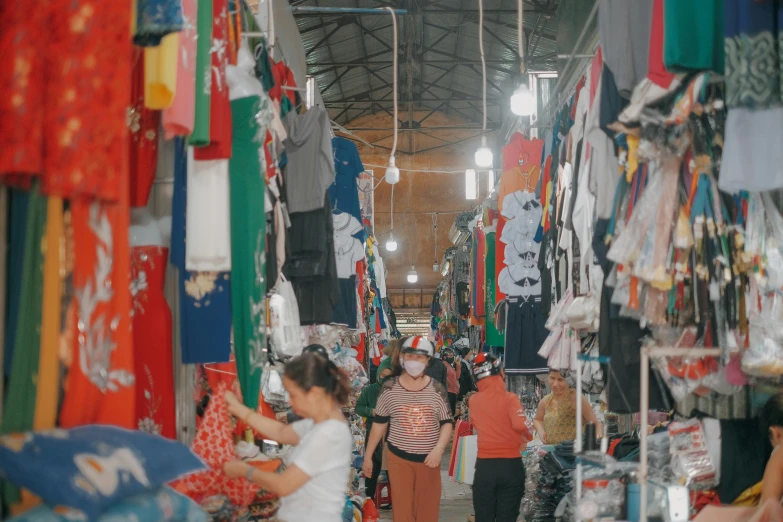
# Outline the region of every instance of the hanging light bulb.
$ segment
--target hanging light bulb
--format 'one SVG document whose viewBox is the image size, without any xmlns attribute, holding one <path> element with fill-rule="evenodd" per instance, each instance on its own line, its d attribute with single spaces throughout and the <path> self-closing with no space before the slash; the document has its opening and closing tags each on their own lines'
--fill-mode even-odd
<svg viewBox="0 0 783 522">
<path fill-rule="evenodd" d="M 393 236 L 393 233 L 390 233 L 389 239 L 386 241 L 385 246 L 386 250 L 391 252 L 396 251 L 398 247 L 398 243 L 396 241 Z"/>
<path fill-rule="evenodd" d="M 393 54 L 393 121 L 394 127 L 393 142 L 388 165 L 385 176 L 386 182 L 392 186 L 400 181 L 400 172 L 395 163 L 395 155 L 397 148 L 398 136 L 398 54 L 395 50 Z M 384 8 L 391 14 L 393 30 L 393 49 L 398 49 L 398 34 L 396 14 L 393 8 L 389 7 Z"/>
<path fill-rule="evenodd" d="M 418 275 L 413 265 L 411 267 L 411 271 L 408 272 L 407 277 L 407 281 L 412 284 L 417 282 L 418 280 Z"/>
<path fill-rule="evenodd" d="M 495 187 L 495 178 L 494 171 L 489 169 L 488 174 L 488 179 L 487 177 L 488 185 L 488 193 L 492 193 Z"/>
<path fill-rule="evenodd" d="M 536 101 L 527 85 L 521 84 L 510 98 L 511 111 L 518 116 L 530 116 L 535 112 L 536 106 Z"/>
<path fill-rule="evenodd" d="M 386 182 L 392 185 L 397 184 L 400 180 L 400 171 L 398 167 L 396 167 L 394 154 L 389 159 L 389 163 L 386 170 L 385 177 Z"/>
<path fill-rule="evenodd" d="M 493 163 L 493 154 L 491 150 L 487 145 L 486 136 L 482 136 L 481 147 L 476 151 L 475 156 L 475 162 L 478 167 L 487 168 L 492 167 Z"/>
<path fill-rule="evenodd" d="M 476 171 L 473 169 L 467 169 L 465 172 L 465 184 L 466 192 L 465 192 L 467 200 L 475 200 L 477 197 Z"/>
</svg>

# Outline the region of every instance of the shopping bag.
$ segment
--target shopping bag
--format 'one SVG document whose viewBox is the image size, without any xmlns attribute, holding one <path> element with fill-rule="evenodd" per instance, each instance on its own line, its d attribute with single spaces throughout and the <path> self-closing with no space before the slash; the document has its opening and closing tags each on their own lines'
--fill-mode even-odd
<svg viewBox="0 0 783 522">
<path fill-rule="evenodd" d="M 301 355 L 304 344 L 302 338 L 298 304 L 292 284 L 281 273 L 269 301 L 270 338 L 272 349 L 279 358 L 284 359 Z"/>
<path fill-rule="evenodd" d="M 477 454 L 477 435 L 469 435 L 471 436 L 466 436 L 461 439 L 461 444 L 463 456 L 462 469 L 462 478 L 461 482 L 465 484 L 473 484 Z"/>
</svg>

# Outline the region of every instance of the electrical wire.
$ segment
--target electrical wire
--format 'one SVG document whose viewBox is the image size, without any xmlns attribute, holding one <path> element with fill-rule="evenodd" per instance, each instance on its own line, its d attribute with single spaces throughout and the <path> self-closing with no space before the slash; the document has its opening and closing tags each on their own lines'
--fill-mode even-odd
<svg viewBox="0 0 783 522">
<path fill-rule="evenodd" d="M 484 17 L 483 4 L 483 0 L 479 0 L 479 42 L 482 67 L 482 93 L 483 115 L 483 125 L 482 130 L 486 132 L 487 126 L 487 115 L 486 86 L 487 82 L 486 63 L 483 41 L 483 23 Z"/>
<path fill-rule="evenodd" d="M 393 85 L 394 107 L 394 135 L 393 144 L 390 156 L 394 157 L 397 148 L 398 136 L 398 34 L 396 14 L 393 8 L 389 7 L 385 7 L 392 17 L 393 33 Z"/>
</svg>

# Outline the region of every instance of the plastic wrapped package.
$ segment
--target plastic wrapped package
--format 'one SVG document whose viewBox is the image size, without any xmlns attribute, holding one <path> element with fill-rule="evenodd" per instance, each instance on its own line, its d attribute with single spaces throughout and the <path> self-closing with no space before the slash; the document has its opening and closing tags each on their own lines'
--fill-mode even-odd
<svg viewBox="0 0 783 522">
<path fill-rule="evenodd" d="M 614 241 L 607 255 L 608 259 L 618 264 L 633 265 L 639 258 L 644 243 L 652 226 L 654 226 L 656 216 L 655 214 L 661 200 L 663 177 L 660 172 L 651 172 L 649 184 L 644 190 L 640 199 L 635 206 L 627 224 Z M 618 218 L 618 224 L 623 221 Z"/>
<path fill-rule="evenodd" d="M 715 466 L 710 457 L 707 446 L 707 441 L 703 431 L 702 426 L 698 419 L 690 419 L 686 421 L 671 423 L 669 427 L 670 451 L 672 455 L 672 471 L 676 479 L 682 484 L 693 490 L 703 490 L 712 488 L 717 485 L 717 476 Z"/>
<path fill-rule="evenodd" d="M 750 340 L 748 348 L 742 356 L 742 368 L 745 373 L 753 376 L 775 378 L 783 376 L 783 297 L 778 292 L 763 297 L 761 309 L 749 315 L 749 325 Z"/>
<path fill-rule="evenodd" d="M 714 488 L 718 485 L 716 471 L 707 449 L 679 453 L 672 458 L 672 470 L 674 475 L 681 484 L 686 486 L 692 490 L 705 490 Z"/>
</svg>

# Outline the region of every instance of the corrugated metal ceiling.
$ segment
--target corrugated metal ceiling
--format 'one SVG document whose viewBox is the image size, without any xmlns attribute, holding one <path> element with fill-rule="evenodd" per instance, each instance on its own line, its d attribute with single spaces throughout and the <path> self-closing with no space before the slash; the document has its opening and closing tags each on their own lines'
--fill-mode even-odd
<svg viewBox="0 0 783 522">
<path fill-rule="evenodd" d="M 478 38 L 478 0 L 408 0 L 388 1 L 366 0 L 300 0 L 292 2 L 293 6 L 378 8 L 385 5 L 408 10 L 408 14 L 399 17 L 399 98 L 402 123 L 416 127 L 422 124 L 408 117 L 408 109 L 444 111 L 459 117 L 468 123 L 481 122 L 481 68 Z M 387 15 L 295 14 L 307 55 L 308 75 L 315 76 L 331 117 L 339 123 L 346 124 L 362 115 L 391 110 L 393 39 L 391 18 Z M 496 128 L 507 110 L 507 100 L 517 81 L 519 70 L 517 54 L 516 0 L 484 0 L 484 46 L 487 63 L 487 95 L 490 126 Z M 525 0 L 525 28 L 529 71 L 556 71 L 555 14 L 557 0 Z"/>
</svg>

